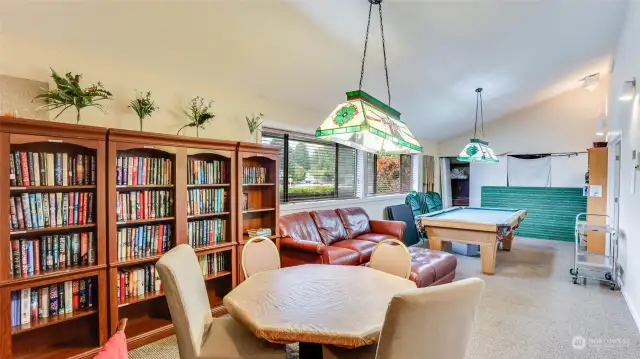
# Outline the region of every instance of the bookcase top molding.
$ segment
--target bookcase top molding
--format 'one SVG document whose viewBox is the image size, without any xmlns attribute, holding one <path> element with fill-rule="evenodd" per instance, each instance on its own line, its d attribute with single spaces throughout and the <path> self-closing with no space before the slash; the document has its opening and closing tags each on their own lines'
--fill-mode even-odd
<svg viewBox="0 0 640 359">
<path fill-rule="evenodd" d="M 249 152 L 262 152 L 272 154 L 278 154 L 281 149 L 277 146 L 269 145 L 246 142 L 238 142 L 238 151 Z"/>
<path fill-rule="evenodd" d="M 130 130 L 114 129 L 109 128 L 108 131 L 109 140 L 117 142 L 146 143 L 151 145 L 161 143 L 165 145 L 180 147 L 192 147 L 223 150 L 234 151 L 237 145 L 236 141 L 221 140 L 206 138 L 201 138 L 177 135 L 143 132 Z"/>
<path fill-rule="evenodd" d="M 92 126 L 70 124 L 58 122 L 6 117 L 0 116 L 0 132 L 17 134 L 38 135 L 42 136 L 65 137 L 80 138 L 104 141 L 108 128 Z"/>
</svg>

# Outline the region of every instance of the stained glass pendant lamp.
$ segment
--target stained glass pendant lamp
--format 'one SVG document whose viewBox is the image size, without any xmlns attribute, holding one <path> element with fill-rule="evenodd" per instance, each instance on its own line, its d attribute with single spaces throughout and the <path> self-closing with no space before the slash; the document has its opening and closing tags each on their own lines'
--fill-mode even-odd
<svg viewBox="0 0 640 359">
<path fill-rule="evenodd" d="M 370 3 L 359 87 L 357 91 L 346 92 L 347 98 L 346 102 L 339 104 L 326 120 L 316 130 L 315 136 L 324 137 L 332 141 L 368 152 L 380 154 L 401 154 L 422 153 L 422 148 L 405 123 L 400 120 L 400 112 L 391 107 L 391 98 L 388 73 L 382 16 L 382 0 L 368 0 Z M 374 4 L 379 7 L 380 22 L 385 73 L 388 97 L 388 105 L 363 91 L 362 87 L 372 10 Z"/>
<path fill-rule="evenodd" d="M 458 155 L 457 159 L 461 161 L 471 162 L 475 161 L 480 162 L 495 163 L 500 162 L 489 146 L 489 142 L 477 139 L 477 132 L 478 112 L 480 112 L 482 136 L 484 137 L 483 122 L 483 117 L 482 88 L 478 88 L 475 90 L 477 95 L 475 124 L 474 125 L 474 138 L 470 139 L 470 143 L 466 145 L 462 152 Z"/>
</svg>

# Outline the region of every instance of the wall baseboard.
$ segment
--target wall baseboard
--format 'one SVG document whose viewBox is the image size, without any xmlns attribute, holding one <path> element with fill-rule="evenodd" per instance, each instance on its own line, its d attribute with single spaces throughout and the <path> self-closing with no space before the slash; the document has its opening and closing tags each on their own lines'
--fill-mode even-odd
<svg viewBox="0 0 640 359">
<path fill-rule="evenodd" d="M 631 300 L 626 293 L 626 292 L 623 285 L 621 292 L 626 303 L 628 307 L 634 321 L 637 327 L 639 332 L 640 332 L 640 311 L 636 308 Z"/>
</svg>

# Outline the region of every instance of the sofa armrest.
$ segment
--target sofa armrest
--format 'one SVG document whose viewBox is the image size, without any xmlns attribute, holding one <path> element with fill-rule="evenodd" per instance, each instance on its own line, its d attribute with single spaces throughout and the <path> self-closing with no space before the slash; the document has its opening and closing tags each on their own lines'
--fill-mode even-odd
<svg viewBox="0 0 640 359">
<path fill-rule="evenodd" d="M 389 235 L 397 238 L 398 240 L 403 241 L 404 237 L 404 231 L 406 227 L 406 223 L 401 221 L 379 220 L 370 220 L 370 228 L 372 233 L 383 234 Z"/>
<path fill-rule="evenodd" d="M 298 249 L 302 251 L 315 253 L 322 254 L 325 246 L 323 243 L 316 242 L 303 240 L 296 240 L 290 237 L 282 237 L 280 240 L 281 247 L 287 248 Z"/>
</svg>

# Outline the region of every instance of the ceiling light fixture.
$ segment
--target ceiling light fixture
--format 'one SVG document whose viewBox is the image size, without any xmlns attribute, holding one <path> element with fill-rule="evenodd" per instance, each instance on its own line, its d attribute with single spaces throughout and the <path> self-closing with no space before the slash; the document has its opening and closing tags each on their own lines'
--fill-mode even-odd
<svg viewBox="0 0 640 359">
<path fill-rule="evenodd" d="M 620 95 L 619 98 L 620 101 L 628 101 L 632 100 L 635 95 L 636 85 L 636 78 L 634 77 L 633 79 L 629 81 L 625 81 L 623 84 L 622 90 Z"/>
<path fill-rule="evenodd" d="M 382 15 L 382 0 L 368 0 L 370 4 L 365 39 L 359 86 L 357 91 L 347 92 L 347 101 L 338 105 L 326 120 L 317 128 L 315 136 L 328 138 L 332 141 L 368 152 L 382 154 L 399 154 L 422 153 L 422 148 L 405 123 L 400 120 L 400 112 L 391 107 L 391 100 Z M 388 105 L 363 91 L 362 87 L 373 4 L 378 5 L 379 11 L 383 56 L 388 98 Z"/>
<path fill-rule="evenodd" d="M 482 137 L 484 137 L 483 120 L 483 115 L 482 88 L 478 88 L 475 90 L 476 94 L 476 112 L 474 128 L 474 138 L 470 139 L 470 143 L 466 145 L 457 158 L 460 161 L 472 162 L 476 161 L 479 162 L 496 163 L 500 161 L 497 158 L 491 148 L 489 148 L 489 142 L 481 140 L 477 138 L 477 132 L 478 112 L 480 112 Z"/>
<path fill-rule="evenodd" d="M 595 74 L 590 75 L 583 78 L 581 80 L 583 83 L 582 88 L 590 92 L 592 92 L 596 90 L 599 85 L 600 81 L 599 77 L 599 73 L 595 73 Z"/>
</svg>

